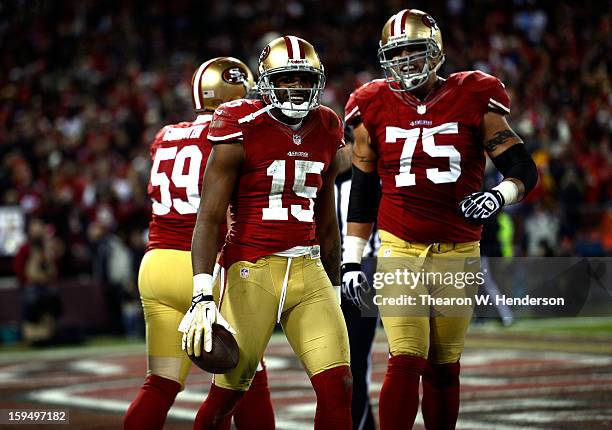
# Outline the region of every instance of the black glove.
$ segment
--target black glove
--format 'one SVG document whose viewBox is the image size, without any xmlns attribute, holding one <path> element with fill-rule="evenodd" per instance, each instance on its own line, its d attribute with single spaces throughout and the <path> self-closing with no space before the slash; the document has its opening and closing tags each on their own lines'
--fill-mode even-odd
<svg viewBox="0 0 612 430">
<path fill-rule="evenodd" d="M 499 191 L 495 190 L 479 192 L 470 194 L 459 203 L 459 210 L 462 216 L 469 222 L 475 224 L 482 224 L 499 212 L 505 203 L 503 196 Z"/>
<path fill-rule="evenodd" d="M 364 295 L 369 292 L 370 287 L 366 277 L 359 263 L 346 263 L 341 266 L 342 283 L 341 290 L 344 297 L 360 309 L 364 303 L 363 298 Z"/>
</svg>

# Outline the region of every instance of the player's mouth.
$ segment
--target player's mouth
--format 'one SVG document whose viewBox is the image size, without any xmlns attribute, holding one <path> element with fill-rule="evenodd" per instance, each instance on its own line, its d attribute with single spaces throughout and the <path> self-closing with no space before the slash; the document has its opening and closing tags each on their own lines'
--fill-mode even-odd
<svg viewBox="0 0 612 430">
<path fill-rule="evenodd" d="M 297 104 L 301 104 L 305 102 L 306 101 L 306 97 L 303 94 L 299 93 L 293 93 L 289 95 L 288 98 L 291 103 Z"/>
</svg>

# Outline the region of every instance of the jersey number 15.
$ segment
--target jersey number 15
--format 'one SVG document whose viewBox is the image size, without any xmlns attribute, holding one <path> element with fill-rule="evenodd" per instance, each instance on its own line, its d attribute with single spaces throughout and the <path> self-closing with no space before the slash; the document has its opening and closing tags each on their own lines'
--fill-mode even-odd
<svg viewBox="0 0 612 430">
<path fill-rule="evenodd" d="M 312 186 L 305 186 L 306 174 L 321 174 L 324 167 L 324 163 L 315 161 L 305 160 L 295 160 L 295 170 L 293 188 L 293 192 L 298 196 L 307 199 L 309 202 L 307 209 L 300 205 L 290 204 L 290 209 L 291 215 L 299 221 L 306 222 L 313 222 L 314 214 L 314 199 L 317 194 L 317 188 Z M 269 204 L 267 208 L 263 208 L 262 213 L 262 220 L 289 220 L 289 209 L 283 206 L 282 200 L 286 176 L 286 160 L 275 160 L 267 167 L 267 175 L 272 177 L 272 182 L 269 197 Z"/>
</svg>

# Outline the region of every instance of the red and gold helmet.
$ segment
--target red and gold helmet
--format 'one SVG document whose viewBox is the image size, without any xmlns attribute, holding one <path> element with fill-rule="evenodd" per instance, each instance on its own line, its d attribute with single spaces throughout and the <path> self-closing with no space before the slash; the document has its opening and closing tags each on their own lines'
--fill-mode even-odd
<svg viewBox="0 0 612 430">
<path fill-rule="evenodd" d="M 397 91 L 412 91 L 427 82 L 428 78 L 440 68 L 445 59 L 444 55 L 441 32 L 435 20 L 428 14 L 422 11 L 414 9 L 405 9 L 392 16 L 383 27 L 378 54 L 380 63 L 385 73 L 386 80 L 392 90 Z M 410 51 L 410 55 L 401 55 L 404 50 Z"/>
<path fill-rule="evenodd" d="M 287 116 L 297 118 L 306 116 L 308 112 L 319 105 L 321 94 L 325 84 L 324 68 L 314 47 L 307 41 L 295 36 L 284 36 L 272 40 L 263 50 L 259 59 L 259 71 L 260 75 L 257 87 L 266 103 L 280 109 Z M 274 83 L 274 78 L 289 73 L 305 73 L 309 75 L 313 83 L 312 88 L 295 88 L 291 89 L 276 87 Z M 308 93 L 303 102 L 299 103 L 293 102 L 292 92 Z M 278 94 L 283 91 L 289 92 L 288 101 L 280 102 Z"/>
<path fill-rule="evenodd" d="M 192 99 L 195 112 L 213 111 L 221 104 L 225 102 L 237 99 L 244 98 L 247 93 L 254 85 L 254 80 L 252 72 L 246 64 L 236 58 L 230 57 L 218 57 L 207 61 L 201 64 L 192 77 Z"/>
</svg>

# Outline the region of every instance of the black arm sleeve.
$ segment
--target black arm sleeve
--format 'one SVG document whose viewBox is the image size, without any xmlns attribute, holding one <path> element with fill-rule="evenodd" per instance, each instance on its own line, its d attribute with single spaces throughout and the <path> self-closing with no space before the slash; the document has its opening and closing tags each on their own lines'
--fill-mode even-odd
<svg viewBox="0 0 612 430">
<path fill-rule="evenodd" d="M 377 172 L 366 173 L 362 171 L 354 165 L 352 167 L 352 180 L 348 211 L 347 222 L 369 223 L 376 221 L 381 192 L 380 180 Z"/>
<path fill-rule="evenodd" d="M 502 173 L 505 178 L 514 178 L 519 180 L 525 185 L 525 196 L 534 188 L 538 181 L 538 171 L 534 162 L 523 144 L 517 144 L 512 146 L 498 156 L 491 159 L 498 170 Z"/>
</svg>

